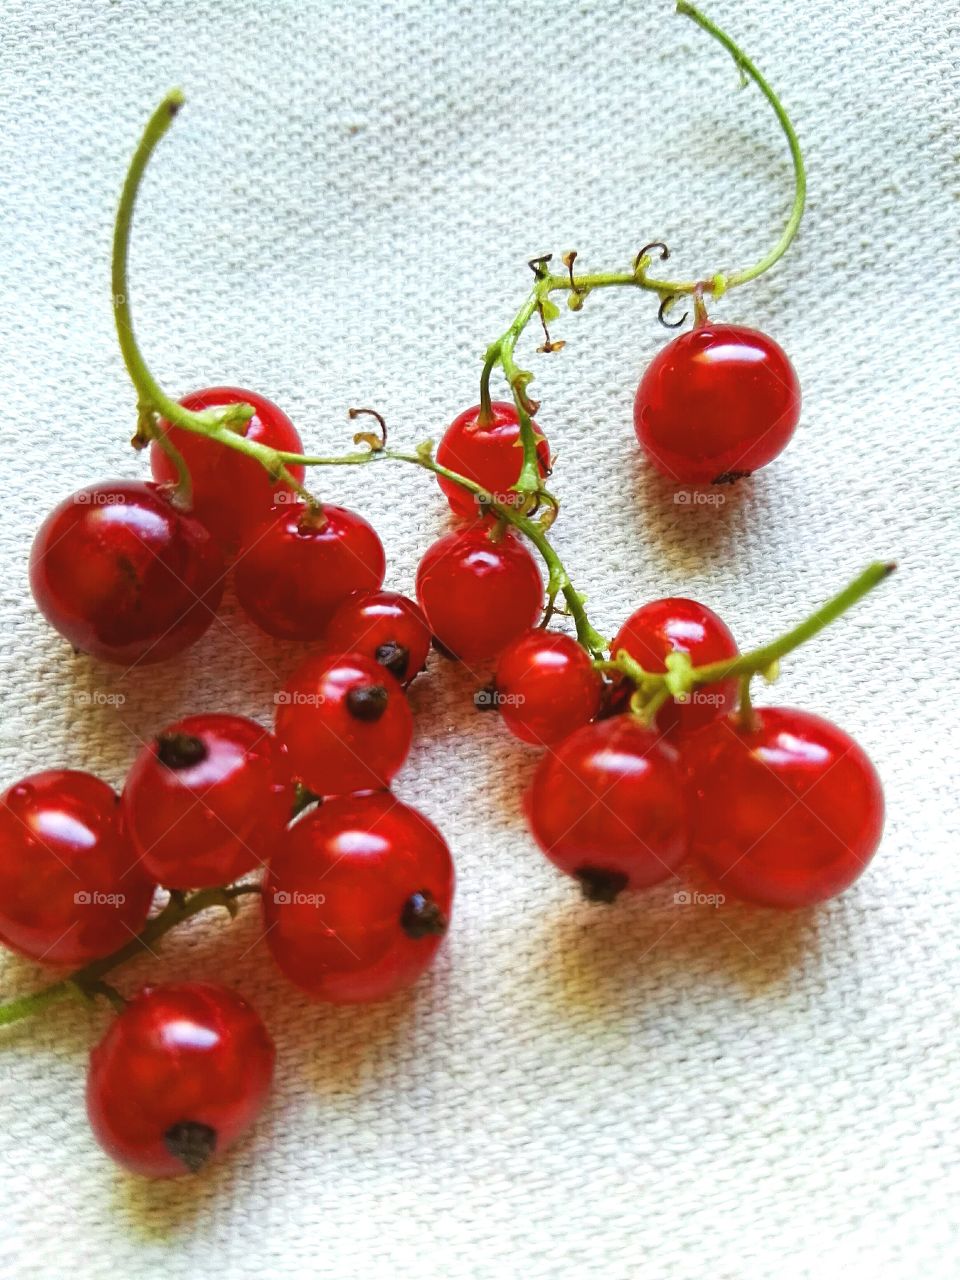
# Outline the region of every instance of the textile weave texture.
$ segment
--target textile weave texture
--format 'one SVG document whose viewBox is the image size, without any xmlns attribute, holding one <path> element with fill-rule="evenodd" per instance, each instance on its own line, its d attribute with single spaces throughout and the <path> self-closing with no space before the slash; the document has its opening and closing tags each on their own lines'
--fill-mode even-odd
<svg viewBox="0 0 960 1280">
<path fill-rule="evenodd" d="M 931 1 L 714 0 L 706 7 L 767 74 L 793 116 L 808 161 L 809 203 L 799 240 L 773 272 L 715 304 L 713 317 L 763 328 L 790 352 L 804 389 L 802 425 L 786 454 L 715 505 L 681 504 L 638 458 L 630 411 L 640 371 L 667 340 L 650 293 L 607 291 L 552 326 L 563 353 L 538 356 L 533 328 L 520 344 L 557 460 L 555 543 L 605 635 L 648 598 L 687 594 L 720 611 L 745 648 L 784 630 L 876 557 L 898 559 L 899 575 L 785 664 L 779 684 L 756 697 L 827 713 L 866 746 L 884 779 L 889 815 L 880 854 L 855 888 L 821 909 L 796 914 L 676 904 L 674 884 L 608 909 L 587 905 L 535 850 L 519 806 L 537 758 L 471 704 L 478 677 L 436 659 L 412 690 L 418 736 L 396 789 L 445 831 L 460 877 L 454 926 L 436 967 L 408 997 L 359 1010 L 312 1006 L 279 978 L 263 948 L 256 906 L 195 920 L 117 980 L 125 992 L 161 975 L 229 981 L 261 1010 L 280 1049 L 275 1099 L 251 1138 L 198 1179 L 156 1185 L 123 1176 L 93 1144 L 82 1109 L 86 1056 L 109 1014 L 73 1004 L 3 1033 L 0 1052 L 0 1273 L 5 1277 L 405 1277 L 648 1280 L 956 1277 L 958 924 L 955 688 L 957 551 L 958 23 L 955 7 Z M 792 195 L 790 160 L 771 110 L 718 46 L 664 2 L 252 3 L 241 0 L 4 0 L 0 63 L 0 173 L 5 205 L 0 278 L 3 516 L 0 526 L 0 756 L 3 784 L 48 765 L 90 768 L 118 786 L 139 743 L 181 713 L 224 709 L 270 721 L 273 695 L 307 649 L 263 639 L 234 605 L 184 660 L 120 675 L 72 652 L 35 613 L 25 576 L 28 545 L 41 516 L 62 496 L 101 477 L 144 475 L 147 462 L 129 449 L 135 406 L 113 334 L 108 278 L 111 225 L 126 164 L 150 110 L 177 83 L 189 100 L 146 177 L 132 242 L 131 295 L 143 348 L 162 383 L 176 394 L 225 381 L 264 392 L 294 417 L 311 451 L 349 448 L 348 405 L 377 406 L 399 444 L 433 437 L 476 396 L 481 354 L 523 301 L 531 256 L 577 248 L 584 268 L 626 266 L 643 242 L 665 238 L 685 276 L 748 265 L 776 240 Z M 430 476 L 384 465 L 315 474 L 316 491 L 371 518 L 388 547 L 388 586 L 411 592 L 418 555 L 449 523 Z M 36 966 L 4 956 L 3 995 L 31 991 L 45 976 Z"/>
</svg>

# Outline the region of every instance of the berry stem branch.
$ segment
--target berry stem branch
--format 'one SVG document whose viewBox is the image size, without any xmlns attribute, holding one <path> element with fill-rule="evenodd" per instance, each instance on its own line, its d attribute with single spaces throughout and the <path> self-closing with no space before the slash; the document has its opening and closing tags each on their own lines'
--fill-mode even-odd
<svg viewBox="0 0 960 1280">
<path fill-rule="evenodd" d="M 519 337 L 536 314 L 545 317 L 547 305 L 557 313 L 548 296 L 554 292 L 567 291 L 570 310 L 580 310 L 587 295 L 595 289 L 630 286 L 658 293 L 662 303 L 675 295 L 692 294 L 699 300 L 706 291 L 716 297 L 763 274 L 783 256 L 798 231 L 805 205 L 806 177 L 799 140 L 780 99 L 752 61 L 723 30 L 686 0 L 678 0 L 677 13 L 690 18 L 729 51 L 742 75 L 753 80 L 770 104 L 786 137 L 794 167 L 794 198 L 784 230 L 773 248 L 753 266 L 728 274 L 718 272 L 704 279 L 684 281 L 655 279 L 646 274 L 652 260 L 650 253 L 641 253 L 631 271 L 574 274 L 572 262 L 576 255 L 568 255 L 568 271 L 562 274 L 547 271 L 548 256 L 530 263 L 538 279 L 510 326 L 487 348 L 481 379 L 481 405 L 484 414 L 489 415 L 491 402 L 490 377 L 499 364 L 517 406 L 524 463 L 515 488 L 521 494 L 535 494 L 542 488 L 536 453 L 536 438 L 530 418 L 538 406 L 526 393 L 534 375 L 516 365 L 515 350 Z M 670 256 L 666 246 L 661 246 L 661 260 Z M 555 349 L 561 344 L 547 345 L 544 350 Z"/>
<path fill-rule="evenodd" d="M 117 334 L 125 365 L 138 395 L 138 434 L 157 439 L 156 420 L 161 417 L 175 426 L 204 434 L 250 456 L 256 456 L 276 478 L 311 502 L 311 498 L 284 466 L 267 450 L 246 439 L 243 426 L 255 413 L 250 405 L 238 404 L 214 411 L 195 412 L 187 410 L 166 394 L 151 373 L 140 351 L 135 337 L 129 299 L 128 272 L 129 243 L 135 204 L 144 173 L 155 148 L 166 133 L 184 101 L 182 91 L 175 89 L 167 94 L 150 118 L 129 166 L 122 191 L 114 228 L 111 271 L 112 299 Z M 180 476 L 179 495 L 182 503 L 188 503 L 189 479 L 182 459 L 176 451 L 173 455 Z"/>
<path fill-rule="evenodd" d="M 829 625 L 883 581 L 895 570 L 896 565 L 890 562 L 874 562 L 846 587 L 795 627 L 767 644 L 737 657 L 698 667 L 690 667 L 681 674 L 647 672 L 625 651 L 621 650 L 609 660 L 593 663 L 598 670 L 623 674 L 640 686 L 653 690 L 659 684 L 671 681 L 671 692 L 678 693 L 688 692 L 695 687 L 733 677 L 745 678 L 770 671 L 784 657 Z"/>
<path fill-rule="evenodd" d="M 317 501 L 291 476 L 289 465 L 362 465 L 382 457 L 412 463 L 445 477 L 480 496 L 488 506 L 527 537 L 543 556 L 548 570 L 548 596 L 551 601 L 562 591 L 575 622 L 580 643 L 595 657 L 605 652 L 605 641 L 589 623 L 581 596 L 576 592 L 542 525 L 507 506 L 492 501 L 480 486 L 433 461 L 426 449 L 413 454 L 397 453 L 380 448 L 335 457 L 313 458 L 276 450 L 245 437 L 241 430 L 254 411 L 247 405 L 234 405 L 218 411 L 188 412 L 164 392 L 148 368 L 135 338 L 128 294 L 127 265 L 132 216 L 139 187 L 149 159 L 183 103 L 183 94 L 175 89 L 167 94 L 148 122 L 132 160 L 124 185 L 114 231 L 112 266 L 113 303 L 118 336 L 126 367 L 139 396 L 139 431 L 154 437 L 157 415 L 184 430 L 207 437 L 258 461 L 273 478 L 281 481 L 313 505 Z M 184 497 L 186 471 L 181 460 L 178 470 L 181 476 L 180 497 Z"/>
<path fill-rule="evenodd" d="M 501 519 L 515 528 L 534 544 L 545 562 L 548 572 L 547 595 L 552 601 L 559 593 L 563 595 L 575 624 L 579 642 L 595 658 L 606 650 L 607 642 L 590 623 L 584 604 L 584 599 L 574 587 L 564 566 L 540 522 L 510 506 L 496 501 L 479 484 L 436 462 L 425 447 L 415 453 L 379 449 L 366 452 L 322 457 L 281 452 L 277 456 L 286 463 L 307 466 L 363 465 L 380 460 L 395 461 L 413 465 L 454 482 L 473 494 Z"/>
<path fill-rule="evenodd" d="M 234 915 L 236 899 L 244 895 L 261 892 L 258 884 L 239 884 L 231 887 L 205 889 L 186 896 L 173 894 L 160 913 L 147 922 L 143 930 L 118 950 L 78 970 L 69 976 L 37 992 L 0 1005 L 0 1026 L 7 1025 L 36 1014 L 48 1005 L 66 998 L 79 996 L 88 999 L 97 994 L 111 994 L 104 980 L 105 975 L 126 962 L 153 948 L 168 931 L 199 913 L 212 907 L 223 906 Z"/>
</svg>

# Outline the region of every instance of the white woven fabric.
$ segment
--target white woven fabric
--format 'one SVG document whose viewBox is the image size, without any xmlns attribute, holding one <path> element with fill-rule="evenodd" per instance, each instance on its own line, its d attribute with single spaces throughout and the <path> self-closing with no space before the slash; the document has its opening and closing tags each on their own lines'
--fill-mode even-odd
<svg viewBox="0 0 960 1280">
<path fill-rule="evenodd" d="M 82 1112 L 86 1053 L 108 1014 L 64 1007 L 0 1036 L 0 1272 L 5 1277 L 495 1277 L 705 1280 L 956 1277 L 957 1082 L 956 684 L 956 498 L 958 22 L 953 7 L 929 0 L 715 4 L 709 10 L 758 62 L 790 108 L 807 155 L 810 203 L 799 241 L 771 275 L 716 304 L 714 316 L 763 327 L 789 350 L 804 386 L 803 425 L 786 455 L 714 507 L 682 507 L 637 458 L 630 408 L 640 370 L 665 340 L 651 295 L 601 294 L 553 327 L 567 349 L 546 357 L 526 338 L 564 507 L 555 540 L 606 635 L 643 600 L 681 592 L 717 607 L 745 646 L 774 635 L 877 556 L 898 558 L 901 574 L 787 664 L 779 688 L 757 695 L 826 712 L 864 743 L 883 774 L 890 813 L 881 852 L 856 888 L 821 910 L 797 915 L 674 905 L 671 888 L 610 909 L 590 908 L 533 848 L 517 805 L 537 759 L 471 706 L 474 679 L 437 661 L 412 690 L 419 736 L 396 788 L 446 832 L 460 874 L 455 926 L 436 969 L 410 996 L 376 1008 L 333 1010 L 308 1004 L 279 978 L 258 942 L 257 910 L 196 921 L 119 981 L 125 990 L 156 974 L 229 980 L 260 1008 L 279 1045 L 276 1097 L 252 1138 L 197 1180 L 157 1185 L 123 1177 L 95 1147 Z M 5 210 L 0 278 L 2 783 L 55 763 L 92 769 L 118 785 L 139 741 L 182 712 L 224 709 L 270 718 L 272 694 L 304 649 L 263 640 L 229 600 L 224 619 L 185 659 L 127 679 L 71 652 L 38 618 L 28 593 L 25 554 L 42 513 L 81 483 L 146 467 L 128 448 L 134 407 L 113 334 L 107 268 L 112 218 L 126 163 L 149 111 L 173 83 L 189 98 L 145 182 L 131 257 L 135 317 L 148 358 L 171 391 L 228 381 L 263 391 L 291 413 L 312 449 L 348 446 L 347 405 L 376 405 L 400 442 L 431 437 L 476 396 L 480 354 L 525 296 L 530 255 L 576 247 L 586 268 L 626 264 L 643 241 L 666 237 L 684 274 L 744 266 L 774 241 L 791 198 L 790 164 L 773 116 L 755 88 L 739 94 L 731 59 L 665 2 L 247 3 L 242 0 L 5 0 L 0 48 L 0 172 Z M 445 524 L 444 505 L 428 476 L 387 466 L 317 475 L 317 490 L 370 516 L 388 545 L 388 585 L 410 591 L 418 555 Z M 5 997 L 41 983 L 37 967 L 5 957 L 0 976 Z"/>
</svg>

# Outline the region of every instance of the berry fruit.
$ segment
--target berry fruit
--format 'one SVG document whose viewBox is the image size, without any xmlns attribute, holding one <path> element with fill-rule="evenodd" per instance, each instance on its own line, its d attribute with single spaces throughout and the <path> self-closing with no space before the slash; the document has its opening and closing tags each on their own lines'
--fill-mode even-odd
<svg viewBox="0 0 960 1280">
<path fill-rule="evenodd" d="M 871 761 L 859 745 L 833 723 L 809 712 L 784 708 L 755 708 L 748 728 L 733 716 L 713 725 L 691 739 L 684 753 L 691 819 L 691 855 L 706 867 L 722 890 L 750 902 L 783 909 L 819 903 L 845 890 L 861 875 L 876 850 L 882 832 L 884 807 L 881 784 Z"/>
<path fill-rule="evenodd" d="M 49 623 L 77 649 L 109 662 L 127 665 L 159 662 L 189 647 L 212 623 L 224 591 L 224 567 L 222 554 L 201 522 L 176 510 L 165 491 L 157 484 L 118 480 L 91 486 L 68 497 L 48 515 L 35 537 L 30 556 L 30 585 L 38 607 Z"/>
<path fill-rule="evenodd" d="M 139 753 L 129 773 L 123 793 L 124 822 L 146 871 L 164 886 L 179 889 L 213 887 L 228 884 L 264 863 L 273 851 L 289 819 L 294 801 L 285 756 L 273 735 L 252 720 L 232 715 L 197 715 L 172 724 Z"/>
<path fill-rule="evenodd" d="M 624 650 L 647 672 L 660 673 L 667 670 L 665 658 L 672 652 L 682 652 L 688 655 L 693 666 L 702 666 L 737 656 L 739 651 L 734 637 L 720 617 L 702 604 L 685 598 L 666 598 L 649 603 L 634 612 L 622 626 L 610 646 L 612 656 Z M 674 737 L 692 732 L 727 714 L 736 701 L 737 683 L 736 677 L 694 689 L 682 703 L 672 698 L 661 707 L 656 717 L 657 729 Z"/>
<path fill-rule="evenodd" d="M 234 556 L 246 534 L 266 518 L 275 500 L 288 498 L 290 491 L 272 481 L 264 467 L 256 460 L 204 437 L 161 421 L 160 427 L 183 456 L 191 476 L 193 492 L 193 512 L 209 530 L 226 555 Z M 298 432 L 284 413 L 268 399 L 247 390 L 231 387 L 214 387 L 193 392 L 178 401 L 183 408 L 193 412 L 221 409 L 234 404 L 249 404 L 256 413 L 238 430 L 246 439 L 283 452 L 301 453 L 302 445 Z M 178 478 L 175 466 L 156 442 L 150 449 L 150 462 L 154 480 L 175 485 Z M 290 472 L 299 483 L 303 480 L 303 466 L 290 466 Z"/>
<path fill-rule="evenodd" d="M 642 377 L 635 399 L 634 421 L 637 437 L 653 466 L 670 480 L 692 484 L 719 483 L 747 475 L 770 462 L 786 447 L 799 421 L 801 395 L 796 373 L 782 348 L 768 336 L 754 329 L 708 322 L 676 338 L 657 354 Z"/>
<path fill-rule="evenodd" d="M 519 479 L 523 460 L 518 413 L 513 403 L 493 402 L 491 406 L 492 422 L 480 424 L 481 405 L 473 406 L 454 419 L 442 437 L 436 453 L 437 463 L 479 484 L 501 504 L 516 505 L 519 498 L 510 491 Z M 476 495 L 443 476 L 438 476 L 439 484 L 454 514 L 471 517 L 478 513 Z M 547 441 L 533 422 L 537 443 L 537 456 L 541 478 L 546 478 L 550 468 L 550 453 Z"/>
<path fill-rule="evenodd" d="M 494 524 L 482 522 L 446 534 L 431 545 L 423 556 L 416 575 L 416 594 L 434 635 L 446 651 L 467 664 L 495 658 L 505 646 L 537 621 L 545 599 L 538 565 L 526 547 L 510 530 L 498 535 Z"/>
<path fill-rule="evenodd" d="M 0 799 L 0 943 L 36 960 L 77 967 L 105 956 L 129 941 L 145 924 L 156 886 L 142 866 L 122 826 L 119 798 L 107 784 L 86 772 L 52 769 L 28 777 L 9 788 Z"/>
<path fill-rule="evenodd" d="M 380 1000 L 413 984 L 432 962 L 449 923 L 455 876 L 448 848 L 438 830 L 420 814 L 386 793 L 333 799 L 293 824 L 271 863 L 262 896 L 267 943 L 282 973 L 313 997 L 337 1004 Z"/>
<path fill-rule="evenodd" d="M 586 898 L 610 903 L 623 890 L 640 890 L 672 876 L 688 851 L 683 785 L 677 752 L 629 714 L 587 725 L 542 758 L 526 798 L 527 818 L 533 834 L 548 858 L 561 870 L 578 879 Z"/>
<path fill-rule="evenodd" d="M 532 628 L 510 643 L 500 655 L 495 677 L 496 703 L 505 725 L 514 736 L 525 742 L 542 745 L 558 742 L 589 722 L 599 711 L 602 683 L 586 652 L 577 641 L 564 634 Z"/>
<path fill-rule="evenodd" d="M 316 795 L 327 796 L 386 788 L 406 758 L 412 739 L 412 714 L 402 687 L 380 663 L 361 654 L 324 652 L 300 665 L 277 698 L 276 735 L 287 752 L 291 773 Z"/>
<path fill-rule="evenodd" d="M 423 669 L 430 648 L 431 632 L 418 605 L 403 595 L 387 591 L 356 592 L 338 607 L 324 633 L 324 645 L 328 650 L 363 654 L 376 660 L 405 685 Z"/>
<path fill-rule="evenodd" d="M 104 1037 L 91 1053 L 87 1087 L 87 1114 L 97 1141 L 118 1164 L 137 1174 L 164 1178 L 197 1172 L 212 1155 L 225 1151 L 253 1124 L 269 1093 L 276 1054 L 271 1038 L 256 1012 L 232 990 L 217 984 L 193 982 L 145 988 L 112 1022 Z"/>
<path fill-rule="evenodd" d="M 268 634 L 291 640 L 320 640 L 335 609 L 354 591 L 379 589 L 385 574 L 384 547 L 372 526 L 357 513 L 329 504 L 314 512 L 303 503 L 293 503 L 273 512 L 266 522 L 253 531 L 236 565 L 235 582 L 238 601 L 254 622 Z"/>
</svg>

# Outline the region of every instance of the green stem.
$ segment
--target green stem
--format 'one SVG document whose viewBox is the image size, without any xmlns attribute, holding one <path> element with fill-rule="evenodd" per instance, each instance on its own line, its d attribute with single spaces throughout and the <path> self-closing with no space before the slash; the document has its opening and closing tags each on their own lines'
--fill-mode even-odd
<svg viewBox="0 0 960 1280">
<path fill-rule="evenodd" d="M 553 292 L 568 292 L 578 311 L 587 295 L 595 289 L 633 287 L 656 292 L 662 300 L 678 294 L 694 294 L 700 299 L 698 311 L 703 312 L 702 295 L 706 291 L 716 297 L 765 273 L 783 256 L 798 231 L 805 205 L 806 181 L 803 159 L 795 130 L 780 100 L 753 62 L 726 33 L 686 0 L 678 0 L 677 12 L 692 19 L 730 53 L 742 74 L 751 77 L 770 104 L 786 137 L 794 167 L 794 198 L 785 227 L 774 247 L 753 266 L 730 274 L 718 272 L 703 280 L 657 280 L 646 275 L 651 262 L 650 254 L 640 257 L 632 271 L 574 274 L 571 263 L 567 274 L 550 274 L 544 266 L 538 269 L 537 281 L 509 327 L 488 347 L 481 377 L 481 405 L 490 405 L 490 376 L 498 364 L 513 394 L 520 419 L 524 466 L 515 488 L 522 494 L 539 492 L 541 482 L 536 457 L 536 439 L 528 418 L 537 408 L 526 393 L 533 374 L 516 366 L 515 349 L 520 335 Z"/>
<path fill-rule="evenodd" d="M 241 884 L 230 887 L 205 889 L 185 897 L 174 894 L 160 913 L 148 922 L 140 933 L 115 952 L 80 969 L 69 976 L 37 992 L 0 1005 L 0 1026 L 7 1025 L 38 1013 L 47 1005 L 69 997 L 91 998 L 95 994 L 104 994 L 114 1003 L 115 992 L 103 980 L 106 974 L 146 950 L 150 951 L 168 931 L 195 915 L 211 907 L 222 906 L 234 913 L 236 899 L 243 895 L 260 892 L 260 886 L 252 884 Z"/>
<path fill-rule="evenodd" d="M 128 272 L 129 244 L 134 210 L 143 175 L 155 148 L 166 133 L 184 101 L 182 91 L 171 90 L 150 117 L 130 164 L 122 191 L 114 228 L 111 275 L 114 315 L 118 339 L 126 368 L 137 392 L 140 421 L 152 413 L 183 429 L 203 434 L 264 463 L 277 479 L 309 500 L 310 496 L 277 459 L 275 453 L 251 442 L 242 433 L 243 426 L 254 414 L 253 406 L 241 404 L 200 412 L 189 411 L 168 396 L 159 385 L 146 364 L 135 337 L 129 299 Z"/>
<path fill-rule="evenodd" d="M 890 562 L 874 562 L 844 589 L 795 627 L 767 644 L 737 657 L 689 669 L 684 683 L 691 688 L 733 677 L 744 678 L 767 671 L 782 658 L 810 639 L 838 618 L 893 572 L 897 566 Z M 596 669 L 608 672 L 619 672 L 638 684 L 666 680 L 666 674 L 646 671 L 623 650 L 609 660 L 594 662 Z"/>
</svg>

